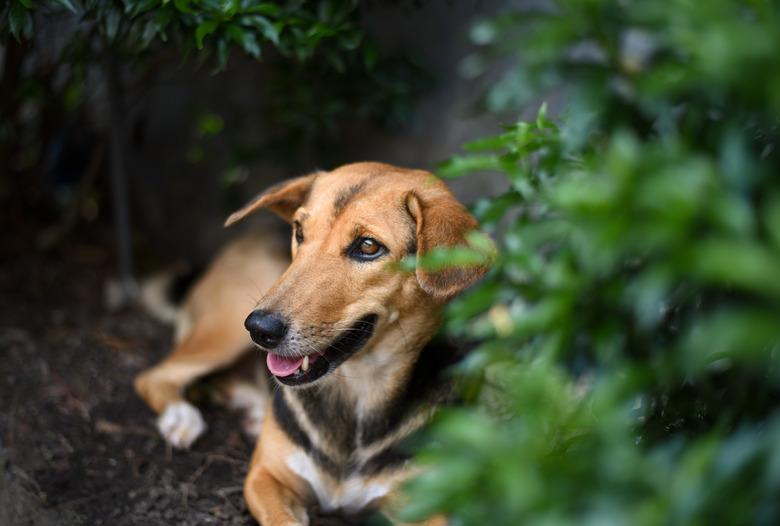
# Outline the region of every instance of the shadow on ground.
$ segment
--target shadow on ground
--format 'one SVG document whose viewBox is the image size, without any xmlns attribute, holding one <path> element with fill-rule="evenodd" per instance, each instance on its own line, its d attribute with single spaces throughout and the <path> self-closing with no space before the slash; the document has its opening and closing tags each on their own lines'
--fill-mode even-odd
<svg viewBox="0 0 780 526">
<path fill-rule="evenodd" d="M 172 338 L 171 330 L 137 309 L 111 314 L 102 307 L 102 289 L 110 269 L 108 253 L 89 244 L 70 244 L 56 253 L 40 254 L 25 246 L 31 237 L 16 232 L 19 243 L 7 240 L 0 245 L 0 440 L 0 525 L 191 525 L 200 524 L 245 525 L 254 524 L 245 507 L 241 490 L 253 444 L 240 432 L 238 416 L 216 407 L 203 408 L 210 429 L 189 452 L 170 451 L 155 431 L 153 415 L 133 393 L 130 383 L 138 371 L 160 359 L 167 352 Z M 314 522 L 321 524 L 344 524 L 340 519 L 324 518 Z"/>
</svg>

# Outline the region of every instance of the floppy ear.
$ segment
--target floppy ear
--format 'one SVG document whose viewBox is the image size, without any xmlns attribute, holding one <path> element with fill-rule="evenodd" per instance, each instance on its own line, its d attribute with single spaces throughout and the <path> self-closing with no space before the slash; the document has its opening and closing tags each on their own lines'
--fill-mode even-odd
<svg viewBox="0 0 780 526">
<path fill-rule="evenodd" d="M 226 227 L 233 224 L 259 209 L 265 207 L 274 212 L 288 222 L 291 222 L 295 210 L 302 205 L 306 199 L 317 174 L 294 178 L 279 183 L 270 187 L 240 209 L 230 215 L 224 223 Z"/>
<path fill-rule="evenodd" d="M 423 256 L 435 248 L 462 246 L 467 245 L 466 234 L 478 228 L 478 223 L 470 213 L 449 193 L 442 193 L 426 202 L 413 191 L 406 195 L 406 207 L 416 223 L 416 247 L 418 257 Z M 455 266 L 435 271 L 428 271 L 418 265 L 416 275 L 419 284 L 424 291 L 439 299 L 447 299 L 462 291 L 483 276 L 488 269 L 488 266 Z"/>
</svg>

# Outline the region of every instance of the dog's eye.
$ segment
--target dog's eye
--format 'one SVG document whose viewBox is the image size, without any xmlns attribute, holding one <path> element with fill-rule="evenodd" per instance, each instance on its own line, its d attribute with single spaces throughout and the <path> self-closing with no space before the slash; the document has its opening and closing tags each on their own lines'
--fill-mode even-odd
<svg viewBox="0 0 780 526">
<path fill-rule="evenodd" d="M 361 261 L 368 261 L 376 259 L 381 256 L 386 252 L 386 248 L 374 239 L 366 237 L 360 237 L 354 241 L 348 253 L 351 258 Z"/>
<path fill-rule="evenodd" d="M 293 224 L 294 232 L 294 236 L 297 244 L 300 245 L 304 240 L 303 231 L 300 222 L 296 221 L 295 220 Z"/>
<path fill-rule="evenodd" d="M 377 242 L 369 238 L 365 238 L 367 239 L 363 239 L 357 248 L 362 255 L 372 256 L 376 254 L 380 250 L 380 246 Z"/>
</svg>

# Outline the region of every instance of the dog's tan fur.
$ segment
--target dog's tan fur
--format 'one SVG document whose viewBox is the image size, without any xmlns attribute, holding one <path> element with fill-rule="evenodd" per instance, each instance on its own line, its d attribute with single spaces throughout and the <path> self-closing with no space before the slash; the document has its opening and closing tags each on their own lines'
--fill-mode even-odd
<svg viewBox="0 0 780 526">
<path fill-rule="evenodd" d="M 170 404 L 183 401 L 183 389 L 193 381 L 234 362 L 248 350 L 247 334 L 241 322 L 252 309 L 258 299 L 288 267 L 289 260 L 268 235 L 254 234 L 239 239 L 226 247 L 215 259 L 204 275 L 193 287 L 181 309 L 177 322 L 176 345 L 172 353 L 160 364 L 144 372 L 135 379 L 135 387 L 140 395 L 156 413 L 160 413 Z"/>
<path fill-rule="evenodd" d="M 235 362 L 250 346 L 242 321 L 255 308 L 278 313 L 291 323 L 284 353 L 303 356 L 325 349 L 367 312 L 377 315 L 373 333 L 365 346 L 330 373 L 303 388 L 282 387 L 278 394 L 312 444 L 340 468 L 358 466 L 391 447 L 425 422 L 441 397 L 435 397 L 413 410 L 395 427 L 375 441 L 362 443 L 361 425 L 375 415 L 406 386 L 422 350 L 437 329 L 444 302 L 479 278 L 485 271 L 484 267 L 456 268 L 431 273 L 419 267 L 415 273 L 403 273 L 393 266 L 410 253 L 424 254 L 437 247 L 465 244 L 465 235 L 476 227 L 476 222 L 438 179 L 426 172 L 373 163 L 359 163 L 294 179 L 269 189 L 226 221 L 229 225 L 265 206 L 302 230 L 302 244 L 293 234 L 291 263 L 260 238 L 245 238 L 229 246 L 189 295 L 181 319 L 189 327 L 168 359 L 136 378 L 136 389 L 158 414 L 184 402 L 181 392 L 190 381 Z M 392 501 L 395 488 L 411 474 L 408 468 L 381 470 L 375 473 L 336 475 L 325 470 L 281 426 L 275 408 L 266 416 L 245 484 L 245 498 L 252 515 L 264 525 L 308 524 L 308 505 L 356 510 Z M 304 407 L 303 389 L 320 398 L 319 403 L 348 408 L 357 427 L 349 450 L 332 438 L 335 431 L 316 423 Z M 345 254 L 345 247 L 361 235 L 377 239 L 387 248 L 387 255 L 378 261 L 356 263 Z M 186 447 L 194 438 L 183 430 L 181 445 Z"/>
</svg>

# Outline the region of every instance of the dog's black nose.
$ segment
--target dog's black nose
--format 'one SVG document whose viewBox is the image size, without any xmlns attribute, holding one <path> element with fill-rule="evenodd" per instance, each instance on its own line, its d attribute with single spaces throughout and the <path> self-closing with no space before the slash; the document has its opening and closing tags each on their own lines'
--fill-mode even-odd
<svg viewBox="0 0 780 526">
<path fill-rule="evenodd" d="M 245 319 L 245 327 L 249 332 L 253 341 L 265 348 L 270 349 L 276 348 L 285 335 L 288 329 L 287 325 L 282 317 L 274 313 L 262 310 L 255 310 Z"/>
</svg>

